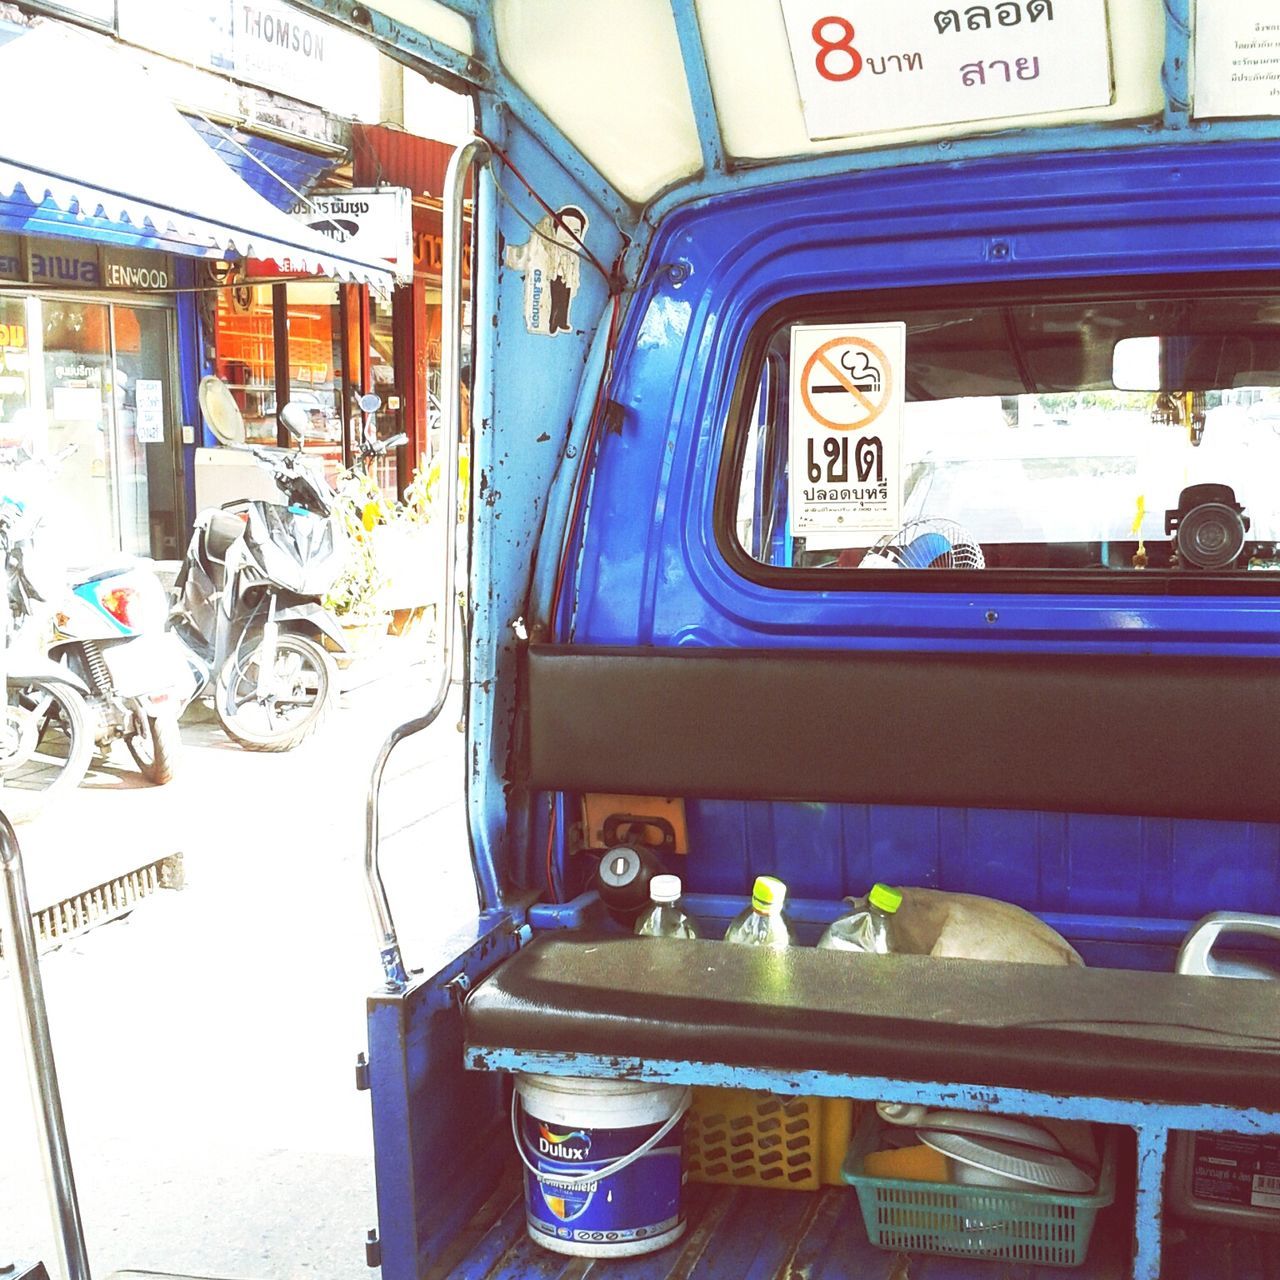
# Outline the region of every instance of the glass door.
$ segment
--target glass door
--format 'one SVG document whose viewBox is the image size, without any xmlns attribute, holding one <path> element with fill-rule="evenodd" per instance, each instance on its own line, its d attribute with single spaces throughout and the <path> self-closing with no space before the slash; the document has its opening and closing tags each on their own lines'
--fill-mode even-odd
<svg viewBox="0 0 1280 1280">
<path fill-rule="evenodd" d="M 58 518 L 47 523 L 50 535 L 58 534 L 66 557 L 83 561 L 120 548 L 115 479 L 117 465 L 112 406 L 113 387 L 109 305 L 102 303 L 56 298 L 40 299 L 44 394 L 48 455 L 62 455 L 57 474 Z"/>
<path fill-rule="evenodd" d="M 168 308 L 115 304 L 112 308 L 113 332 L 116 481 L 122 550 L 135 554 L 174 559 L 181 554 L 182 495 L 178 472 L 174 421 L 171 332 L 172 315 Z"/>
</svg>

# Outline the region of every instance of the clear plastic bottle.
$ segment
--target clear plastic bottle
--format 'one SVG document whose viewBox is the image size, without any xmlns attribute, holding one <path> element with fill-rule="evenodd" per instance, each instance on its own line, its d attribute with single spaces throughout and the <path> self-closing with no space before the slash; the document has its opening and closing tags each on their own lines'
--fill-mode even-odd
<svg viewBox="0 0 1280 1280">
<path fill-rule="evenodd" d="M 725 934 L 725 942 L 784 949 L 791 944 L 790 930 L 783 913 L 787 890 L 784 883 L 772 876 L 758 876 L 754 883 L 751 903 L 731 924 Z"/>
<path fill-rule="evenodd" d="M 891 918 L 898 911 L 903 899 L 901 892 L 882 883 L 876 883 L 864 899 L 856 900 L 852 911 L 840 917 L 829 926 L 817 944 L 819 948 L 865 953 L 886 954 L 892 952 Z"/>
<path fill-rule="evenodd" d="M 694 920 L 681 909 L 679 902 L 682 892 L 682 883 L 678 876 L 666 874 L 652 876 L 649 887 L 652 906 L 637 920 L 635 931 L 638 936 L 696 939 L 701 936 Z"/>
</svg>

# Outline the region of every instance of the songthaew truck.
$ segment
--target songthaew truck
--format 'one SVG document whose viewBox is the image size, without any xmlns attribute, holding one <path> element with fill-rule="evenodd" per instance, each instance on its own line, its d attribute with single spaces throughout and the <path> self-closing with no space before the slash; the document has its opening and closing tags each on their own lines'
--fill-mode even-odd
<svg viewBox="0 0 1280 1280">
<path fill-rule="evenodd" d="M 365 1086 L 371 1090 L 379 1223 L 369 1252 L 387 1280 L 712 1277 L 1028 1280 L 1072 1269 L 1087 1280 L 1253 1280 L 1280 1275 L 1280 17 L 1266 0 L 1014 0 L 959 6 L 855 0 L 397 0 L 382 10 L 341 0 L 306 6 L 475 101 L 476 136 L 455 154 L 446 195 L 445 456 L 469 439 L 472 493 L 465 594 L 466 796 L 479 914 L 407 968 L 393 923 L 427 907 L 388 899 L 379 870 L 375 795 L 386 756 L 430 714 L 392 734 L 374 772 L 366 869 L 386 982 L 369 997 Z M 457 326 L 463 249 L 474 264 L 469 412 L 461 421 Z M 853 948 L 814 944 L 851 912 Z M 753 946 L 723 940 L 737 915 L 755 923 Z M 463 192 L 474 196 L 474 243 L 460 243 Z"/>
</svg>

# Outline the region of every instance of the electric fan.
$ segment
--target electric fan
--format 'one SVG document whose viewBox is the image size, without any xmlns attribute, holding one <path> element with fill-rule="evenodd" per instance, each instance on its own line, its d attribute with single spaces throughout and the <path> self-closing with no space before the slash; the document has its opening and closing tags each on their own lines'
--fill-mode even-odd
<svg viewBox="0 0 1280 1280">
<path fill-rule="evenodd" d="M 862 559 L 860 568 L 925 568 L 980 569 L 985 567 L 985 559 L 981 548 L 968 532 L 953 520 L 937 517 L 921 517 L 907 522 L 898 532 L 881 538 Z"/>
</svg>

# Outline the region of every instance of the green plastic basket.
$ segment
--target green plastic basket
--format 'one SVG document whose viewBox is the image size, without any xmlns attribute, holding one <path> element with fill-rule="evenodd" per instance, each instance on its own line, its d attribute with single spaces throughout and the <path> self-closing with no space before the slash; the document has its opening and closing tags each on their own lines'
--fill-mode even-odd
<svg viewBox="0 0 1280 1280">
<path fill-rule="evenodd" d="M 865 1155 L 877 1147 L 882 1124 L 874 1111 L 868 1112 L 855 1133 L 842 1172 L 844 1180 L 856 1188 L 870 1243 L 882 1249 L 1063 1267 L 1080 1266 L 1086 1259 L 1096 1213 L 1114 1201 L 1115 1139 L 1112 1132 L 1106 1138 L 1098 1187 L 1092 1194 L 1078 1195 L 1041 1191 L 1019 1191 L 876 1177 L 862 1173 Z"/>
</svg>

